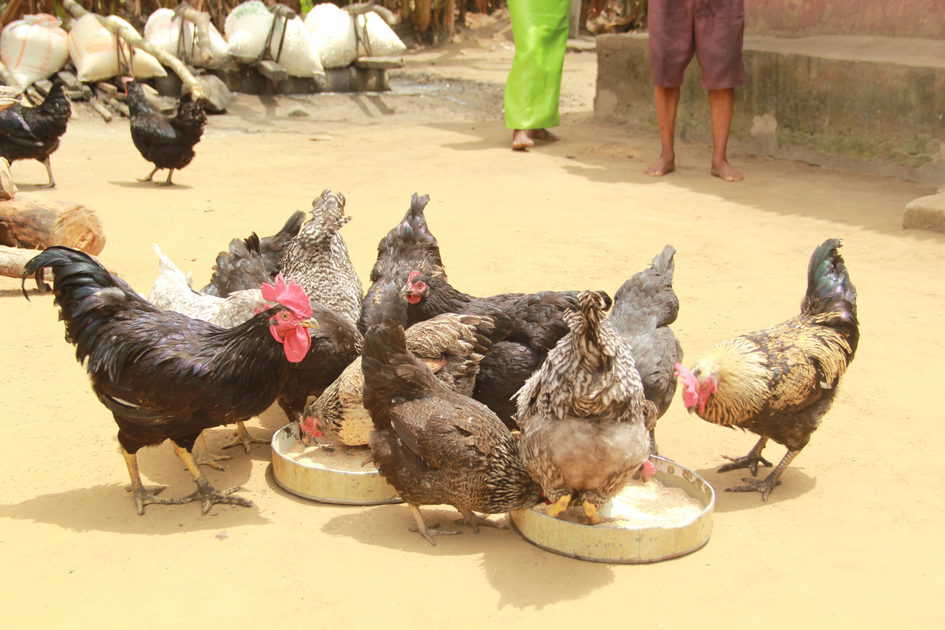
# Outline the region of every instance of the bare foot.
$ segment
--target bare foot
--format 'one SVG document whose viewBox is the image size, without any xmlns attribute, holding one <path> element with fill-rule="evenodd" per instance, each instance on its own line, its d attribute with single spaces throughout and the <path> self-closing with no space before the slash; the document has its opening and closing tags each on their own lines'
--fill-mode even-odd
<svg viewBox="0 0 945 630">
<path fill-rule="evenodd" d="M 731 166 L 726 160 L 717 164 L 713 164 L 710 171 L 712 175 L 728 182 L 735 182 L 742 181 L 744 177 L 743 173 Z"/>
<path fill-rule="evenodd" d="M 515 151 L 525 151 L 534 146 L 534 142 L 529 135 L 528 130 L 517 129 L 513 131 L 512 142 L 512 149 Z"/>
<path fill-rule="evenodd" d="M 675 171 L 675 161 L 674 156 L 665 157 L 661 156 L 658 160 L 647 168 L 644 172 L 647 175 L 654 177 L 662 177 Z"/>
<path fill-rule="evenodd" d="M 533 140 L 545 142 L 554 142 L 559 140 L 558 136 L 543 128 L 527 130 L 527 135 Z"/>
</svg>

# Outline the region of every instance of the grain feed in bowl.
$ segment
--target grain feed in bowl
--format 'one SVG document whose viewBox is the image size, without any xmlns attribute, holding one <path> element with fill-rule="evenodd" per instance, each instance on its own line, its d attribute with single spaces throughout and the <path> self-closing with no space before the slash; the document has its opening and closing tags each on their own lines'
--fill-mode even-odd
<svg viewBox="0 0 945 630">
<path fill-rule="evenodd" d="M 695 472 L 663 457 L 655 456 L 650 458 L 656 469 L 655 477 L 646 483 L 632 481 L 611 501 L 601 508 L 600 513 L 606 520 L 595 526 L 587 525 L 580 505 L 573 506 L 556 518 L 545 513 L 546 506 L 512 512 L 510 516 L 514 526 L 526 540 L 548 551 L 584 560 L 615 563 L 650 563 L 677 557 L 698 550 L 707 543 L 711 534 L 715 495 L 713 487 Z"/>
</svg>

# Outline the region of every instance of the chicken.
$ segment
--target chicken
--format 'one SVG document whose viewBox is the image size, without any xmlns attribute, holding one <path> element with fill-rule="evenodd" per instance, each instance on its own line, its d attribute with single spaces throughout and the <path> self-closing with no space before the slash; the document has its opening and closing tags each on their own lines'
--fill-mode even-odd
<svg viewBox="0 0 945 630">
<path fill-rule="evenodd" d="M 262 296 L 275 304 L 239 326 L 227 329 L 153 306 L 87 254 L 67 247 L 50 247 L 26 264 L 23 279 L 32 274 L 40 284 L 45 268 L 53 269 L 55 302 L 66 327 L 66 340 L 76 345 L 78 361 L 85 364 L 97 397 L 112 413 L 119 429 L 118 438 L 131 480 L 131 488 L 138 513 L 142 515 L 147 504 L 177 504 L 200 500 L 204 514 L 216 503 L 250 506 L 250 502 L 233 494 L 238 488 L 220 491 L 214 488 L 196 465 L 191 452 L 195 441 L 204 429 L 249 418 L 264 411 L 278 395 L 292 365 L 305 359 L 312 346 L 308 328 L 315 325 L 308 299 L 297 285 L 288 285 L 280 278 L 275 285 L 263 285 Z M 193 477 L 197 491 L 183 498 L 161 499 L 141 484 L 136 454 L 141 447 L 159 444 L 169 438 L 176 452 Z"/>
<path fill-rule="evenodd" d="M 542 292 L 531 294 L 511 293 L 482 298 L 463 293 L 449 283 L 436 240 L 426 224 L 424 210 L 429 198 L 414 195 L 405 218 L 381 240 L 378 249 L 378 257 L 371 275 L 372 283 L 363 302 L 361 327 L 382 321 L 385 309 L 379 288 L 394 282 L 404 283 L 408 301 L 406 319 L 400 323 L 407 327 L 443 313 L 458 313 L 490 316 L 494 320 L 495 328 L 491 338 L 495 345 L 481 362 L 474 398 L 484 403 L 510 426 L 514 428 L 515 405 L 510 398 L 543 362 L 547 353 L 568 330 L 561 314 L 567 307 L 567 296 L 575 296 L 574 292 Z"/>
<path fill-rule="evenodd" d="M 676 390 L 675 364 L 681 362 L 683 355 L 682 349 L 669 325 L 674 322 L 678 314 L 679 302 L 672 286 L 674 267 L 673 259 L 676 251 L 672 246 L 666 245 L 660 254 L 654 257 L 650 266 L 634 275 L 621 286 L 615 294 L 613 307 L 607 319 L 616 333 L 628 342 L 644 388 L 644 396 L 657 408 L 653 424 L 665 414 L 671 403 Z M 655 437 L 655 428 L 650 428 L 651 446 L 654 454 L 658 452 Z"/>
<path fill-rule="evenodd" d="M 311 217 L 304 223 L 296 236 L 286 245 L 281 264 L 281 270 L 286 277 L 300 284 L 311 298 L 349 319 L 356 327 L 361 311 L 362 289 L 360 281 L 351 262 L 347 247 L 339 231 L 351 218 L 344 214 L 345 200 L 343 195 L 327 189 L 313 203 Z"/>
<path fill-rule="evenodd" d="M 281 268 L 281 261 L 286 245 L 298 234 L 305 216 L 304 212 L 296 211 L 289 218 L 281 229 L 272 236 L 260 238 L 255 232 L 245 239 L 233 239 L 228 246 L 228 250 L 217 255 L 210 283 L 201 289 L 202 293 L 224 297 L 234 291 L 255 288 L 275 277 Z"/>
<path fill-rule="evenodd" d="M 189 278 L 161 250 L 155 243 L 154 249 L 159 259 L 159 273 L 148 296 L 148 300 L 156 307 L 163 310 L 172 310 L 196 319 L 210 322 L 226 328 L 236 326 L 253 317 L 262 301 L 260 289 L 248 289 L 232 292 L 225 298 L 199 293 L 191 288 Z"/>
<path fill-rule="evenodd" d="M 157 308 L 164 310 L 170 310 L 226 328 L 234 327 L 253 317 L 264 303 L 260 289 L 246 289 L 232 292 L 225 298 L 199 293 L 191 288 L 189 279 L 155 243 L 154 248 L 159 258 L 159 273 L 148 296 L 148 300 Z M 220 471 L 224 468 L 218 463 L 231 457 L 210 453 L 204 443 L 201 453 L 196 459 L 199 465 L 208 465 Z M 242 422 L 237 422 L 237 440 L 222 447 L 227 448 L 241 444 L 246 448 L 254 441 L 249 434 Z"/>
<path fill-rule="evenodd" d="M 369 440 L 373 460 L 384 477 L 408 504 L 420 534 L 433 545 L 433 534 L 454 533 L 427 528 L 419 509 L 421 505 L 446 504 L 454 506 L 463 516 L 460 521 L 478 531 L 478 524 L 493 524 L 474 512 L 492 514 L 531 507 L 540 500 L 541 490 L 527 473 L 520 458 L 518 440 L 494 413 L 482 404 L 454 391 L 437 379 L 428 367 L 408 352 L 403 327 L 392 320 L 370 327 L 366 336 L 362 365 L 364 377 L 364 403 L 375 425 Z"/>
<path fill-rule="evenodd" d="M 815 249 L 809 263 L 806 292 L 798 315 L 774 327 L 738 336 L 719 344 L 695 363 L 691 371 L 677 364 L 677 372 L 683 383 L 683 400 L 685 407 L 707 421 L 731 428 L 737 427 L 758 434 L 761 438 L 746 456 L 731 459 L 719 472 L 748 467 L 753 477 L 743 478 L 744 484 L 726 489 L 738 492 L 758 491 L 765 502 L 778 483 L 785 469 L 807 444 L 833 402 L 839 382 L 855 355 L 859 338 L 855 289 L 839 251 L 841 240 L 831 238 Z M 787 451 L 779 463 L 764 480 L 756 479 L 759 464 L 772 466 L 761 454 L 769 438 L 786 447 Z"/>
<path fill-rule="evenodd" d="M 444 314 L 427 321 L 418 323 L 406 331 L 406 348 L 417 358 L 428 366 L 435 375 L 453 391 L 470 397 L 474 389 L 479 363 L 490 344 L 488 336 L 493 326 L 491 319 L 483 316 Z M 306 435 L 322 438 L 329 444 L 352 446 L 366 446 L 373 424 L 363 402 L 364 380 L 361 361 L 359 357 L 345 369 L 336 381 L 306 407 L 302 423 L 303 440 L 307 442 Z"/>
<path fill-rule="evenodd" d="M 131 137 L 135 146 L 146 160 L 153 163 L 155 167 L 147 177 L 138 181 L 149 182 L 159 169 L 168 169 L 168 177 L 162 185 L 169 186 L 173 185 L 172 177 L 174 170 L 186 167 L 195 156 L 194 147 L 200 140 L 206 123 L 206 115 L 200 102 L 194 102 L 185 97 L 181 99 L 176 116 L 167 117 L 160 113 L 147 99 L 140 84 L 134 81 L 127 83 L 127 103 L 129 108 Z"/>
<path fill-rule="evenodd" d="M 358 325 L 363 333 L 369 326 L 383 322 L 385 308 L 380 295 L 387 285 L 405 283 L 409 270 L 425 266 L 432 269 L 443 268 L 437 240 L 429 230 L 425 218 L 424 211 L 430 196 L 413 193 L 409 207 L 405 216 L 378 244 L 378 254 L 370 275 L 371 284 L 362 302 L 362 310 Z"/>
<path fill-rule="evenodd" d="M 564 315 L 570 330 L 549 353 L 545 361 L 516 395 L 517 421 L 522 430 L 522 459 L 528 472 L 541 486 L 545 497 L 551 504 L 547 514 L 557 516 L 573 502 L 581 505 L 590 524 L 603 522 L 598 510 L 622 489 L 631 476 L 640 471 L 646 481 L 654 471 L 649 461 L 650 441 L 645 423 L 655 415 L 655 406 L 645 399 L 643 387 L 628 342 L 614 331 L 611 323 L 601 317 L 612 301 L 604 292 L 584 291 L 575 300 L 574 309 Z"/>
<path fill-rule="evenodd" d="M 37 107 L 24 107 L 18 104 L 0 110 L 0 157 L 4 157 L 11 163 L 17 160 L 32 159 L 42 162 L 46 167 L 48 178 L 47 188 L 55 188 L 55 180 L 51 169 L 50 156 L 58 149 L 61 136 L 66 132 L 71 113 L 71 104 L 64 94 L 62 81 L 54 80 L 52 87 L 41 105 Z"/>
</svg>

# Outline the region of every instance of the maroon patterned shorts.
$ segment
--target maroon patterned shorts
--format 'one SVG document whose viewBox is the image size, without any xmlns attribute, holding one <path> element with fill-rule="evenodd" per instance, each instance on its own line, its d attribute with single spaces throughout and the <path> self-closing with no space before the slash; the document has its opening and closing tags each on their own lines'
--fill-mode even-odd
<svg viewBox="0 0 945 630">
<path fill-rule="evenodd" d="M 742 57 L 744 25 L 744 0 L 648 0 L 649 55 L 652 79 L 655 85 L 678 88 L 682 83 L 685 70 L 695 53 L 701 68 L 701 81 L 704 88 L 711 90 L 736 87 L 744 81 L 744 67 Z"/>
</svg>

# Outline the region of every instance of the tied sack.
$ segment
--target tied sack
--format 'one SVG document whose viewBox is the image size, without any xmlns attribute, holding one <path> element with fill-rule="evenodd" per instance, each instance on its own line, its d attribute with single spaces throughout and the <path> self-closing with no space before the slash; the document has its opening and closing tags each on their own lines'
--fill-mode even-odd
<svg viewBox="0 0 945 630">
<path fill-rule="evenodd" d="M 211 22 L 208 26 L 210 43 L 209 50 L 201 49 L 196 26 L 188 20 L 181 21 L 172 9 L 162 8 L 153 12 L 146 23 L 144 30 L 145 39 L 153 46 L 195 66 L 214 69 L 223 66 L 228 58 L 228 46 L 226 41 Z"/>
<path fill-rule="evenodd" d="M 325 76 L 319 53 L 301 19 L 297 16 L 288 20 L 274 16 L 259 0 L 253 0 L 239 5 L 230 12 L 224 26 L 230 55 L 239 60 L 246 62 L 252 62 L 262 58 L 271 58 L 281 65 L 290 76 L 309 78 Z M 264 50 L 271 30 L 272 34 L 269 49 Z"/>
<path fill-rule="evenodd" d="M 69 58 L 68 35 L 60 26 L 60 21 L 54 16 L 46 14 L 36 14 L 26 16 L 7 25 L 0 34 L 0 60 L 5 64 L 20 88 L 25 88 L 35 82 L 49 77 L 61 69 Z"/>
<path fill-rule="evenodd" d="M 406 46 L 378 13 L 370 12 L 357 16 L 356 31 L 358 46 L 358 57 L 387 56 L 399 55 L 406 50 Z"/>
<path fill-rule="evenodd" d="M 322 65 L 327 69 L 345 67 L 354 62 L 357 57 L 357 42 L 355 32 L 354 19 L 351 14 L 330 3 L 322 3 L 313 7 L 306 16 L 304 21 L 306 28 L 319 52 Z"/>
<path fill-rule="evenodd" d="M 79 81 L 90 82 L 107 79 L 119 75 L 119 62 L 117 46 L 117 36 L 100 24 L 93 14 L 87 14 L 75 22 L 69 34 L 69 51 L 76 68 Z M 133 59 L 133 75 L 137 78 L 164 77 L 166 72 L 159 62 L 151 55 L 141 50 L 134 50 Z M 123 59 L 132 60 L 131 49 L 123 40 L 121 43 Z M 107 19 L 114 23 L 120 24 L 135 32 L 128 22 L 115 16 L 111 16 Z"/>
</svg>

